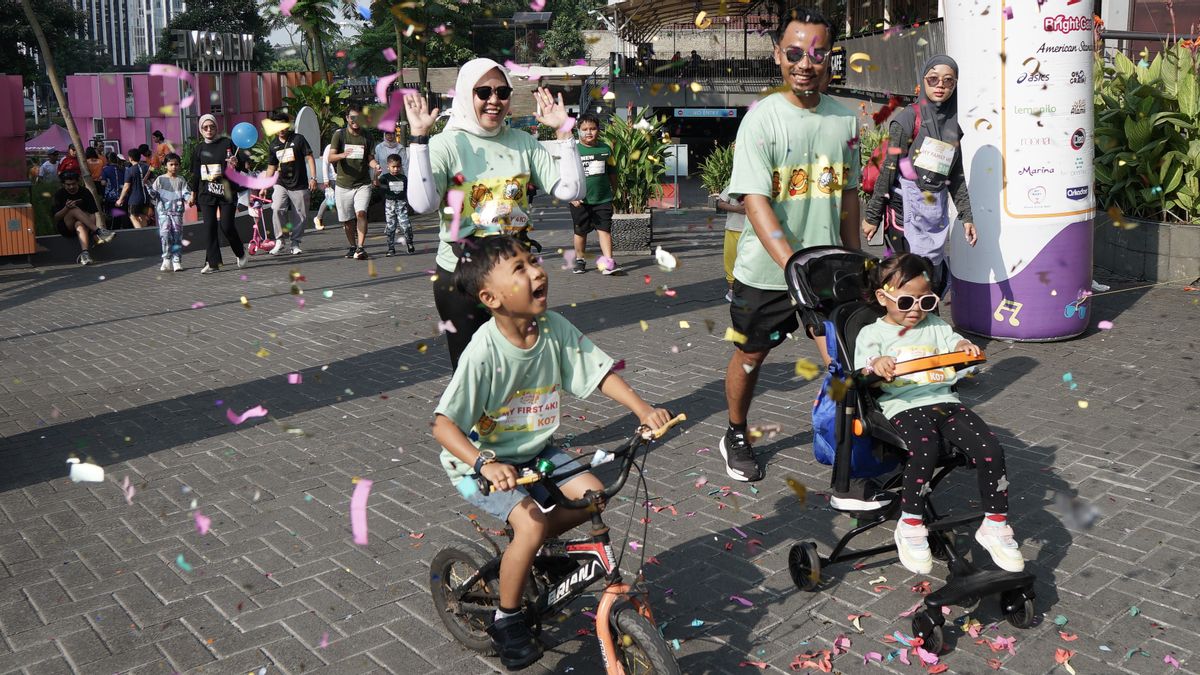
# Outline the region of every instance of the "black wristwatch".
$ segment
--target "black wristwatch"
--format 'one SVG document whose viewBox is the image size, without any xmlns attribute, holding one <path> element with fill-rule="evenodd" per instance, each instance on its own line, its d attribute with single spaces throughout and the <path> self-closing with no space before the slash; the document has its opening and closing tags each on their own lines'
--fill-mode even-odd
<svg viewBox="0 0 1200 675">
<path fill-rule="evenodd" d="M 428 145 L 430 139 L 430 135 L 413 135 L 415 136 L 410 136 L 409 140 L 410 144 Z"/>
<path fill-rule="evenodd" d="M 480 453 L 475 462 L 473 469 L 476 474 L 481 474 L 482 467 L 485 465 L 496 461 L 495 451 L 488 449 L 480 450 Z"/>
</svg>

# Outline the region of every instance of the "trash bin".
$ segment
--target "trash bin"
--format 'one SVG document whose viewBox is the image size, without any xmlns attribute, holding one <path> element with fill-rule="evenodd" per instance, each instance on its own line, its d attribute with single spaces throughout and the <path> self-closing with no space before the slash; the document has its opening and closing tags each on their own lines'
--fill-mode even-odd
<svg viewBox="0 0 1200 675">
<path fill-rule="evenodd" d="M 37 247 L 33 208 L 30 198 L 30 181 L 16 181 L 14 182 L 0 182 L 0 257 L 25 255 L 32 266 L 32 256 Z"/>
</svg>

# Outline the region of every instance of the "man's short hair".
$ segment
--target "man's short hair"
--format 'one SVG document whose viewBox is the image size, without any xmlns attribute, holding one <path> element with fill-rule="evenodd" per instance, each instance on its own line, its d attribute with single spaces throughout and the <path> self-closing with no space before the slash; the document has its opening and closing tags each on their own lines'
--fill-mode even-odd
<svg viewBox="0 0 1200 675">
<path fill-rule="evenodd" d="M 148 144 L 142 144 L 137 147 L 142 156 L 147 157 L 151 155 L 151 149 Z"/>
<path fill-rule="evenodd" d="M 402 164 L 402 160 L 401 156 L 397 153 L 392 153 L 387 156 L 386 161 L 388 164 L 395 163 Z"/>
<path fill-rule="evenodd" d="M 274 112 L 270 115 L 270 119 L 275 122 L 291 123 L 291 116 L 285 111 L 280 110 Z"/>
<path fill-rule="evenodd" d="M 578 126 L 581 126 L 585 123 L 589 122 L 595 124 L 599 129 L 600 125 L 600 118 L 595 114 L 590 112 L 586 112 L 579 117 Z"/>
<path fill-rule="evenodd" d="M 75 181 L 79 181 L 81 177 L 79 173 L 72 171 L 66 171 L 58 175 L 60 182 Z"/>
<path fill-rule="evenodd" d="M 480 238 L 470 238 L 470 243 L 464 244 L 464 255 L 460 260 L 455 272 L 455 282 L 459 290 L 473 300 L 477 298 L 480 291 L 484 286 L 488 276 L 503 259 L 508 259 L 526 250 L 518 240 L 508 235 L 497 235 Z"/>
<path fill-rule="evenodd" d="M 128 150 L 128 155 L 131 160 L 136 163 L 142 158 L 143 154 L 140 148 L 135 148 Z"/>
<path fill-rule="evenodd" d="M 783 3 L 774 37 L 776 44 L 781 44 L 788 25 L 792 22 L 814 25 L 824 25 L 829 33 L 830 45 L 837 39 L 837 33 L 831 21 L 817 10 L 809 7 L 790 7 Z"/>
<path fill-rule="evenodd" d="M 59 155 L 59 152 L 56 150 L 50 150 L 48 153 L 48 157 L 55 157 Z"/>
</svg>

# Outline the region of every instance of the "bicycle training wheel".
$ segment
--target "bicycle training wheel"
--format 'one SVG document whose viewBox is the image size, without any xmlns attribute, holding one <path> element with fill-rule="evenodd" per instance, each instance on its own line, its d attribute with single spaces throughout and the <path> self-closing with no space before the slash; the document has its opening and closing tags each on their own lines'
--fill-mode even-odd
<svg viewBox="0 0 1200 675">
<path fill-rule="evenodd" d="M 682 671 L 675 660 L 671 647 L 651 622 L 631 607 L 622 607 L 614 612 L 612 623 L 616 654 L 628 675 L 681 675 Z"/>
<path fill-rule="evenodd" d="M 494 575 L 478 581 L 464 593 L 460 592 L 463 584 L 492 557 L 481 547 L 471 544 L 463 544 L 466 549 L 448 548 L 441 551 L 434 557 L 430 565 L 430 590 L 433 603 L 444 624 L 455 640 L 472 650 L 485 655 L 494 655 L 495 651 L 490 637 L 485 630 L 493 621 L 495 612 L 499 605 L 499 587 L 498 576 Z"/>
</svg>

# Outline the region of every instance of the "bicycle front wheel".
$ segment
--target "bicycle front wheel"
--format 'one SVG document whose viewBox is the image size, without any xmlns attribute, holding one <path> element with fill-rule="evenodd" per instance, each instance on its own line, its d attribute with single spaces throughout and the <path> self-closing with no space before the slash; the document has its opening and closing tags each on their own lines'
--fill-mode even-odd
<svg viewBox="0 0 1200 675">
<path fill-rule="evenodd" d="M 615 611 L 611 621 L 617 656 L 628 675 L 683 675 L 681 670 L 674 657 L 671 647 L 651 622 L 631 607 L 623 607 Z"/>
</svg>

